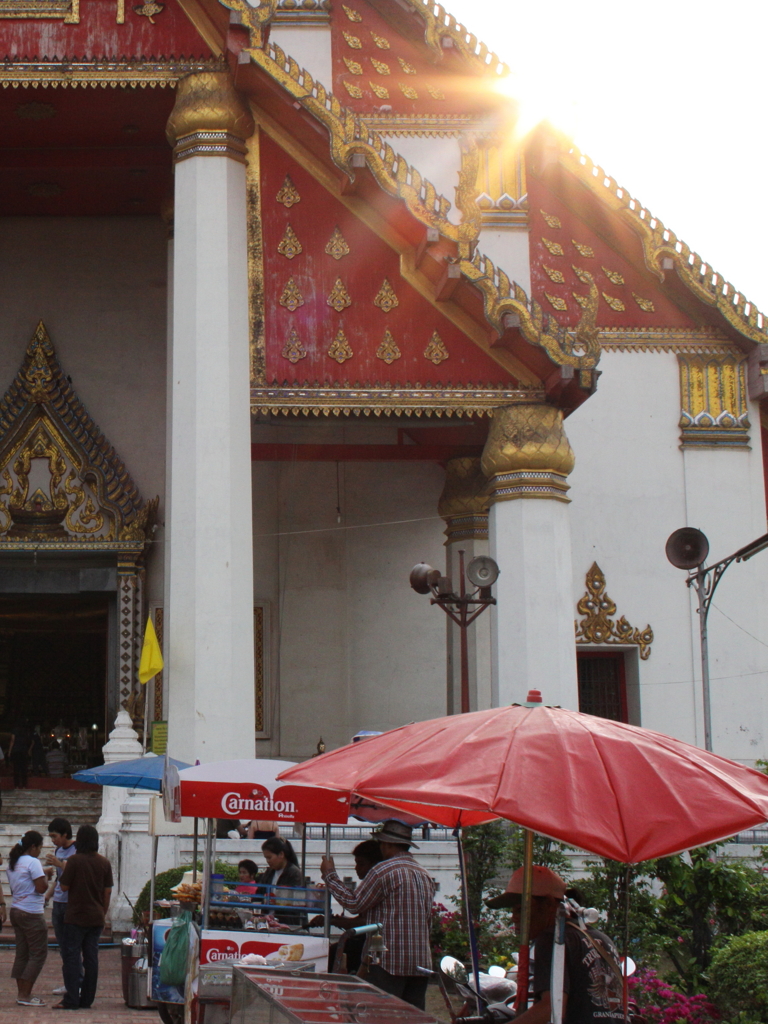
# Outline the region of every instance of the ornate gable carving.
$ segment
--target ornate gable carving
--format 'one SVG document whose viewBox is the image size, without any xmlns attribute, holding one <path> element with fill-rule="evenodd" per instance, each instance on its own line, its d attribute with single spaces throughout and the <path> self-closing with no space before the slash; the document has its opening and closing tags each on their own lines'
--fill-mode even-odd
<svg viewBox="0 0 768 1024">
<path fill-rule="evenodd" d="M 44 325 L 41 320 L 28 347 L 21 368 L 0 403 L 0 548 L 52 547 L 59 548 L 86 545 L 91 549 L 141 552 L 156 514 L 158 499 L 145 503 L 117 454 L 84 409 L 60 367 Z"/>
</svg>

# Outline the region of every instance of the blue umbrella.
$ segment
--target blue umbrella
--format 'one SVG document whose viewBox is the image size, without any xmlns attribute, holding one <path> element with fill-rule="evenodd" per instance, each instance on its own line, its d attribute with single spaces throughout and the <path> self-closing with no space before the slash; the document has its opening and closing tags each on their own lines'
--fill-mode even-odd
<svg viewBox="0 0 768 1024">
<path fill-rule="evenodd" d="M 166 760 L 163 756 L 150 756 L 137 759 L 106 764 L 92 769 L 82 770 L 72 775 L 73 779 L 85 783 L 134 789 L 143 789 L 160 792 Z M 179 769 L 192 767 L 187 763 L 169 757 L 170 763 Z"/>
</svg>

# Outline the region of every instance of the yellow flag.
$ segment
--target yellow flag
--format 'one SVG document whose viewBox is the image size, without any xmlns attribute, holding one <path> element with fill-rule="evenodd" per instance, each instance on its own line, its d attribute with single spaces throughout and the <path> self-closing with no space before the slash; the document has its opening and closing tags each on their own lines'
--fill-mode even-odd
<svg viewBox="0 0 768 1024">
<path fill-rule="evenodd" d="M 163 669 L 164 663 L 160 647 L 151 617 L 147 621 L 139 668 L 139 677 L 141 684 L 145 684 Z"/>
</svg>

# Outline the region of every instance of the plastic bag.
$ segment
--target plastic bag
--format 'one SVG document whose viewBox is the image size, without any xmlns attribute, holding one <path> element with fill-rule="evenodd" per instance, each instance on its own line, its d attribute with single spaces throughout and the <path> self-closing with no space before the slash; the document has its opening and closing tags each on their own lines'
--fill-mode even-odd
<svg viewBox="0 0 768 1024">
<path fill-rule="evenodd" d="M 159 964 L 160 980 L 163 985 L 178 986 L 183 986 L 185 982 L 189 952 L 189 936 L 191 925 L 191 911 L 182 911 L 179 917 L 175 919 L 167 934 L 165 945 L 162 951 Z"/>
</svg>

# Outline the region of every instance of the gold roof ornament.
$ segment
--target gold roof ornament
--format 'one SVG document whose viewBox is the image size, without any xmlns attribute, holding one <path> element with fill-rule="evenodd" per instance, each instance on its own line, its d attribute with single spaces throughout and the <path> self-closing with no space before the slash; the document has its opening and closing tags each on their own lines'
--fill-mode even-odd
<svg viewBox="0 0 768 1024">
<path fill-rule="evenodd" d="M 379 291 L 373 301 L 373 304 L 379 308 L 385 313 L 389 312 L 394 308 L 399 306 L 399 301 L 395 292 L 392 286 L 386 277 Z"/>
<path fill-rule="evenodd" d="M 424 352 L 424 356 L 436 366 L 448 359 L 449 355 L 445 345 L 437 331 L 435 331 L 432 336 Z"/>
<path fill-rule="evenodd" d="M 352 300 L 347 291 L 341 278 L 337 278 L 333 287 L 327 299 L 327 304 L 333 308 L 339 313 L 352 305 Z"/>
<path fill-rule="evenodd" d="M 282 204 L 289 209 L 300 201 L 301 197 L 292 180 L 289 175 L 286 175 L 284 182 L 276 196 L 276 201 Z"/>
<path fill-rule="evenodd" d="M 288 337 L 281 353 L 282 357 L 294 364 L 307 357 L 308 353 L 304 347 L 295 328 L 292 327 Z"/>
<path fill-rule="evenodd" d="M 338 226 L 336 226 L 325 248 L 325 253 L 338 261 L 345 256 L 350 254 L 350 248 L 343 236 Z"/>
<path fill-rule="evenodd" d="M 159 499 L 144 502 L 120 458 L 85 410 L 62 371 L 42 320 L 35 331 L 18 374 L 0 403 L 0 548 L 19 550 L 44 548 L 65 549 L 84 544 L 96 551 L 130 551 L 139 556 L 152 533 Z"/>
<path fill-rule="evenodd" d="M 347 338 L 343 330 L 340 329 L 334 340 L 327 351 L 327 355 L 332 359 L 341 364 L 347 360 L 352 358 L 354 354 Z"/>
<path fill-rule="evenodd" d="M 298 238 L 290 224 L 288 224 L 286 230 L 282 239 L 278 245 L 277 250 L 280 254 L 291 260 L 303 252 L 303 248 Z"/>
<path fill-rule="evenodd" d="M 376 357 L 384 362 L 388 365 L 401 358 L 401 352 L 388 328 L 385 332 L 384 337 L 376 352 Z"/>
<path fill-rule="evenodd" d="M 291 276 L 285 287 L 279 301 L 280 305 L 288 309 L 292 312 L 304 304 L 304 299 L 298 286 Z"/>
</svg>

